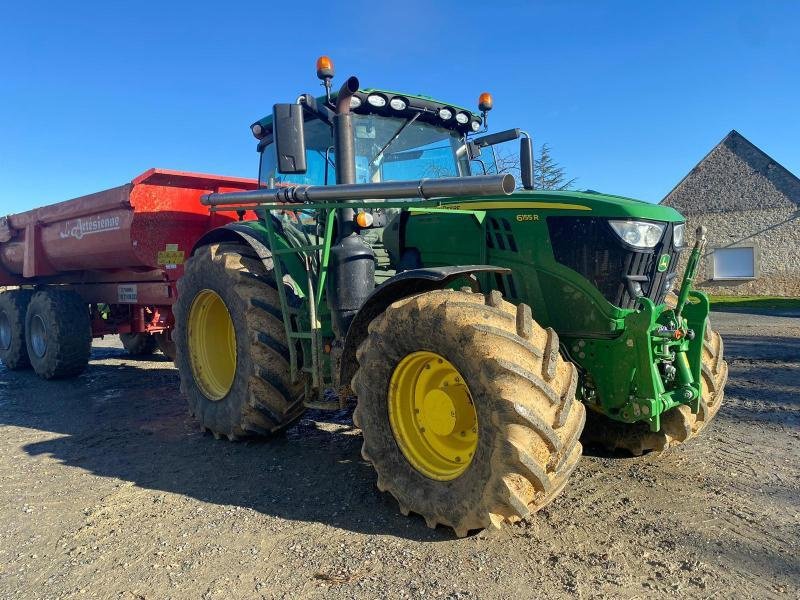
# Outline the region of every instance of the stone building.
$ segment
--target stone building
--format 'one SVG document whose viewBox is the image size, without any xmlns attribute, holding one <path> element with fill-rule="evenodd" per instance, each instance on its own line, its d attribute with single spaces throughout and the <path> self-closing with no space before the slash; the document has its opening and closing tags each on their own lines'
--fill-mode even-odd
<svg viewBox="0 0 800 600">
<path fill-rule="evenodd" d="M 699 224 L 708 228 L 708 245 L 695 281 L 700 289 L 710 294 L 729 295 L 763 295 L 800 297 L 800 179 L 734 130 L 717 145 L 688 173 L 661 202 L 675 208 L 687 217 L 687 237 L 690 244 L 694 243 L 694 231 Z M 689 253 L 684 251 L 684 264 Z"/>
</svg>

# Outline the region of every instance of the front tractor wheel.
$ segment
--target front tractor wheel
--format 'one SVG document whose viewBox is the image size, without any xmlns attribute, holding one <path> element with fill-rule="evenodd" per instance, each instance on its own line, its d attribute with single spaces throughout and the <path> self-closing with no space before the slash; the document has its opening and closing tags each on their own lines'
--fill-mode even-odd
<svg viewBox="0 0 800 600">
<path fill-rule="evenodd" d="M 235 244 L 224 243 L 200 247 L 187 263 L 184 275 L 179 281 L 178 299 L 174 307 L 176 325 L 172 335 L 176 349 L 175 362 L 180 374 L 181 388 L 189 403 L 190 412 L 217 437 L 224 436 L 231 440 L 254 435 L 269 435 L 288 427 L 300 417 L 304 410 L 303 402 L 304 386 L 302 382 L 293 384 L 290 379 L 289 355 L 278 295 L 272 274 L 249 248 Z"/>
<path fill-rule="evenodd" d="M 472 530 L 518 521 L 546 505 L 560 492 L 581 456 L 580 435 L 584 425 L 585 409 L 575 398 L 577 375 L 574 365 L 561 359 L 557 333 L 537 326 L 527 305 L 515 306 L 503 300 L 499 292 L 483 294 L 446 290 L 424 293 L 395 302 L 370 324 L 368 337 L 358 350 L 359 368 L 351 384 L 359 399 L 353 419 L 364 435 L 362 456 L 376 468 L 378 489 L 390 492 L 399 502 L 401 512 L 422 514 L 430 528 L 443 523 L 462 537 Z"/>
</svg>

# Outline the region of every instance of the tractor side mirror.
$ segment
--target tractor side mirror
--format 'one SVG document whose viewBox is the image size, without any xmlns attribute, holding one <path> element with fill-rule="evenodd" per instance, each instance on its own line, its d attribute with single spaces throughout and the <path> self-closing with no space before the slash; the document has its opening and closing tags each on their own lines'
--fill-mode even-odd
<svg viewBox="0 0 800 600">
<path fill-rule="evenodd" d="M 273 135 L 277 159 L 277 168 L 280 173 L 287 174 L 305 174 L 307 170 L 305 141 L 304 136 L 304 126 L 303 109 L 300 104 L 275 104 L 273 108 Z"/>
<path fill-rule="evenodd" d="M 481 148 L 495 145 L 506 142 L 515 140 L 520 136 L 521 132 L 520 128 L 515 128 L 504 131 L 475 138 L 471 141 L 478 147 Z"/>
<path fill-rule="evenodd" d="M 527 190 L 532 190 L 534 186 L 532 139 L 527 135 L 523 135 L 520 139 L 520 175 L 522 180 L 523 188 Z"/>
</svg>

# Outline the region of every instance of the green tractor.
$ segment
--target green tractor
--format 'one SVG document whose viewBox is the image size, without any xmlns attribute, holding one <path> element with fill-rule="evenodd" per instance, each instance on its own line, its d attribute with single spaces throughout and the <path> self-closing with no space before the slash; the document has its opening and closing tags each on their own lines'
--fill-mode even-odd
<svg viewBox="0 0 800 600">
<path fill-rule="evenodd" d="M 550 502 L 564 486 L 582 454 L 581 438 L 639 454 L 688 440 L 709 423 L 721 405 L 727 373 L 720 337 L 708 325 L 709 299 L 691 287 L 705 236 L 699 235 L 680 282 L 677 261 L 685 245 L 684 218 L 671 208 L 592 192 L 534 191 L 531 137 L 518 129 L 485 135 L 491 96 L 482 94 L 478 113 L 422 96 L 362 88 L 352 76 L 335 95 L 331 93 L 332 65 L 323 57 L 316 66 L 325 96 L 301 95 L 294 104 L 276 104 L 271 115 L 252 124 L 260 157 L 260 190 L 208 195 L 202 200 L 214 211 L 237 211 L 241 220 L 208 233 L 195 247 L 179 285 L 175 338 L 182 389 L 196 418 L 218 438 L 276 434 L 298 420 L 306 408 L 341 409 L 355 395 L 354 423 L 363 431 L 362 456 L 376 468 L 378 488 L 395 496 L 403 513 L 418 512 L 430 526 L 447 525 L 460 537 L 472 530 L 523 519 Z M 497 174 L 494 145 L 520 139 L 521 190 L 510 175 Z"/>
</svg>

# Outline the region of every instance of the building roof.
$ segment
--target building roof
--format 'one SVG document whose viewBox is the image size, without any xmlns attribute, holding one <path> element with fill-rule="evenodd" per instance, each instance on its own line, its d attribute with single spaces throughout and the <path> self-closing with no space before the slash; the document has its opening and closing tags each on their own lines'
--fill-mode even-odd
<svg viewBox="0 0 800 600">
<path fill-rule="evenodd" d="M 732 129 L 665 197 L 660 203 L 676 208 L 684 214 L 729 211 L 764 210 L 782 208 L 800 208 L 800 179 L 736 131 Z"/>
</svg>

